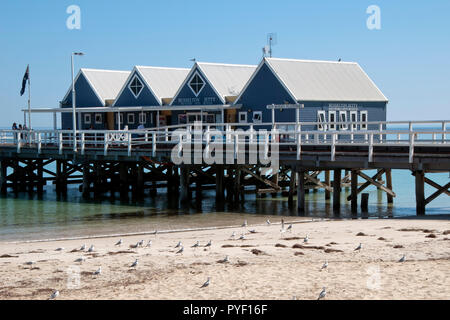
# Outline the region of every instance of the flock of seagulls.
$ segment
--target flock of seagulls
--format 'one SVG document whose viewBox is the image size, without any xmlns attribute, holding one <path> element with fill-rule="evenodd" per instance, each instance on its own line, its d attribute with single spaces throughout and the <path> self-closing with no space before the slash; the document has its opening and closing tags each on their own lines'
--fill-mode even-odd
<svg viewBox="0 0 450 320">
<path fill-rule="evenodd" d="M 285 232 L 292 232 L 293 226 L 291 223 L 285 229 L 284 219 L 281 219 L 281 227 L 280 232 L 282 237 Z M 174 248 L 179 250 L 174 253 L 181 254 L 184 252 L 184 247 L 181 241 L 179 241 Z M 324 299 L 327 293 L 325 287 L 323 287 L 319 295 L 317 300 Z M 59 290 L 55 290 L 50 296 L 49 300 L 53 300 L 60 296 Z M 137 268 L 140 259 L 136 258 L 134 262 L 130 266 L 130 268 Z M 227 254 L 224 259 L 217 261 L 220 263 L 229 263 L 230 261 L 229 257 Z M 101 266 L 91 274 L 97 276 L 101 274 L 102 270 Z M 130 246 L 135 248 L 144 246 L 144 240 L 140 240 L 135 246 Z M 75 260 L 75 262 L 83 263 L 86 259 L 83 255 Z M 204 288 L 210 285 L 210 277 L 208 277 L 205 283 L 199 288 Z M 200 242 L 198 240 L 190 247 L 194 249 L 200 247 Z M 320 271 L 328 268 L 328 261 L 326 260 L 320 269 Z M 212 240 L 210 240 L 203 246 L 206 248 L 211 248 L 212 244 Z M 360 243 L 353 251 L 362 251 L 362 243 Z M 124 243 L 122 238 L 115 243 L 115 246 L 120 246 Z M 404 255 L 397 261 L 401 263 L 406 261 L 406 256 Z M 233 241 L 236 237 L 236 231 L 233 231 L 230 237 Z M 78 251 L 85 251 L 87 247 L 84 243 Z M 238 240 L 244 240 L 246 235 L 242 232 Z M 94 245 L 91 245 L 87 251 L 88 252 L 94 252 Z M 35 261 L 29 261 L 24 264 L 31 266 L 35 264 Z M 305 244 L 309 242 L 308 233 L 303 240 Z M 248 226 L 247 220 L 245 220 L 241 227 L 245 228 Z M 152 243 L 152 240 L 148 240 L 146 247 L 151 247 Z M 54 250 L 57 251 L 63 251 L 64 247 L 60 247 Z M 268 218 L 265 223 L 270 227 L 271 223 Z M 251 233 L 256 233 L 255 229 L 247 230 Z M 156 237 L 157 230 L 153 233 Z"/>
</svg>

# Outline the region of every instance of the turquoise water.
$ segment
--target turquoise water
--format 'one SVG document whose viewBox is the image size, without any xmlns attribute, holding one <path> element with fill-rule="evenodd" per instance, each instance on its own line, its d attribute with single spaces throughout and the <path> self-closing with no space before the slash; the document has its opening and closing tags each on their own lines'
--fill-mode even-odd
<svg viewBox="0 0 450 320">
<path fill-rule="evenodd" d="M 20 193 L 16 196 L 11 193 L 0 198 L 0 241 L 9 241 L 63 238 L 141 232 L 150 232 L 156 229 L 167 230 L 211 226 L 240 225 L 245 218 L 250 223 L 264 223 L 267 218 L 278 221 L 281 216 L 288 216 L 300 219 L 295 208 L 289 208 L 287 198 L 268 195 L 263 198 L 257 198 L 253 195 L 247 195 L 244 204 L 234 208 L 227 205 L 221 210 L 216 209 L 214 191 L 205 191 L 201 202 L 195 200 L 195 194 L 191 203 L 186 207 L 180 208 L 175 200 L 167 197 L 165 190 L 160 189 L 156 198 L 146 195 L 143 201 L 113 199 L 109 196 L 91 200 L 84 200 L 78 190 L 78 186 L 69 187 L 67 196 L 63 198 L 57 196 L 52 185 L 47 185 L 42 196 Z M 385 193 L 371 186 L 363 192 L 369 192 L 369 206 L 368 217 L 390 217 L 415 216 L 414 178 L 408 170 L 395 170 L 393 174 L 393 188 L 397 195 L 392 206 L 388 206 Z M 332 209 L 332 202 L 324 200 L 324 191 L 306 194 L 307 205 L 305 217 L 335 218 Z M 450 214 L 450 197 L 441 195 L 428 205 L 426 210 L 428 215 Z M 350 191 L 344 188 L 341 201 L 342 205 L 340 218 L 351 217 L 350 203 L 345 200 Z M 449 173 L 427 174 L 432 180 L 442 185 L 449 181 Z M 431 195 L 436 189 L 426 185 L 426 196 Z M 366 171 L 370 176 L 376 172 Z"/>
</svg>

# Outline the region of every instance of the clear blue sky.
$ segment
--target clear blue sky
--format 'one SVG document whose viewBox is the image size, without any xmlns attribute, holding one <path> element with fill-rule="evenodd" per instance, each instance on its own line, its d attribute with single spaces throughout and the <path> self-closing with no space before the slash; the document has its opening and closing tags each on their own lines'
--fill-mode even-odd
<svg viewBox="0 0 450 320">
<path fill-rule="evenodd" d="M 274 57 L 310 59 L 356 61 L 360 64 L 388 98 L 388 120 L 419 119 L 429 120 L 450 119 L 450 0 L 413 1 L 370 0 L 265 1 L 165 0 L 161 1 L 145 0 L 112 1 L 98 0 L 74 0 L 32 1 L 2 1 L 0 8 L 0 39 L 2 47 L 0 54 L 1 71 L 0 88 L 1 127 L 10 126 L 13 121 L 24 122 L 20 109 L 26 106 L 26 95 L 19 97 L 21 82 L 27 64 L 31 65 L 32 107 L 56 107 L 70 85 L 70 52 L 80 50 L 88 55 L 76 58 L 76 67 L 103 68 L 130 70 L 135 65 L 190 67 L 192 56 L 202 61 L 251 64 L 258 64 L 262 55 L 261 49 L 266 43 L 266 33 L 277 32 L 278 42 L 274 49 Z M 66 27 L 67 7 L 74 4 L 81 8 L 81 30 L 70 30 Z M 368 30 L 366 8 L 373 4 L 381 7 L 381 30 Z M 51 126 L 51 116 L 34 116 L 34 127 Z"/>
</svg>

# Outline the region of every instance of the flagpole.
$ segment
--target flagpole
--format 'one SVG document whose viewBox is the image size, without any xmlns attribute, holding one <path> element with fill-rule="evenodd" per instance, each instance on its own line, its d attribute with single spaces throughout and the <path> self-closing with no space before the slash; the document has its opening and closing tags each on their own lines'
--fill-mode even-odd
<svg viewBox="0 0 450 320">
<path fill-rule="evenodd" d="M 31 130 L 31 96 L 30 72 L 28 68 L 28 129 Z"/>
</svg>

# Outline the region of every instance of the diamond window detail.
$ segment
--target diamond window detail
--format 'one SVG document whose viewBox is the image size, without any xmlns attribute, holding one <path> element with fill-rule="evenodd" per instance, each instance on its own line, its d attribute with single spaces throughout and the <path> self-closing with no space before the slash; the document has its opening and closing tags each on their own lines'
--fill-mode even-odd
<svg viewBox="0 0 450 320">
<path fill-rule="evenodd" d="M 189 83 L 189 85 L 192 90 L 196 96 L 198 95 L 204 86 L 205 84 L 204 80 L 202 79 L 198 73 L 195 73 L 193 77 L 191 79 Z"/>
<path fill-rule="evenodd" d="M 136 98 L 138 97 L 141 92 L 143 88 L 143 84 L 142 83 L 136 75 L 135 75 L 132 81 L 131 82 L 130 81 L 129 88 L 135 97 Z"/>
</svg>

